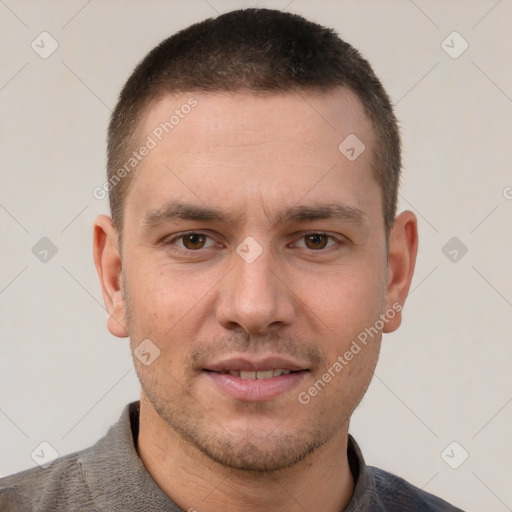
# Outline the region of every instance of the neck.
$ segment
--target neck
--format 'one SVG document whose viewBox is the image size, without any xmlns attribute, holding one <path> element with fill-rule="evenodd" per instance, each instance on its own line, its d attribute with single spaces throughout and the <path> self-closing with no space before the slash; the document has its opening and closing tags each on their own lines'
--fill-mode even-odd
<svg viewBox="0 0 512 512">
<path fill-rule="evenodd" d="M 221 510 L 242 510 L 249 512 L 276 510 L 287 512 L 299 509 L 338 512 L 344 508 L 350 500 L 354 489 L 354 481 L 347 458 L 348 424 L 325 444 L 293 467 L 277 471 L 265 472 L 246 471 L 226 467 L 214 461 L 186 442 L 161 419 L 147 400 L 141 397 L 140 422 L 137 451 L 146 469 L 158 485 L 179 507 L 186 511 L 215 512 Z"/>
</svg>

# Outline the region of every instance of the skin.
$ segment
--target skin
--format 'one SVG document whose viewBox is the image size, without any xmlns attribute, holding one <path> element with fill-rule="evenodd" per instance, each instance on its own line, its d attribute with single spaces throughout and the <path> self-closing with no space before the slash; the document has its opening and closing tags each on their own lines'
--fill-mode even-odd
<svg viewBox="0 0 512 512">
<path fill-rule="evenodd" d="M 140 430 L 137 447 L 141 460 L 158 485 L 184 510 L 194 508 L 201 512 L 224 510 L 342 510 L 350 500 L 355 486 L 346 455 L 349 420 L 371 381 L 378 357 L 382 332 L 391 332 L 399 327 L 402 313 L 397 313 L 369 343 L 305 405 L 298 400 L 347 350 L 360 333 L 373 325 L 394 304 L 404 304 L 411 282 L 417 250 L 417 225 L 414 213 L 406 211 L 397 216 L 387 248 L 380 189 L 372 174 L 373 129 L 355 95 L 342 87 L 328 92 L 264 95 L 200 93 L 165 96 L 150 106 L 139 125 L 140 142 L 193 95 L 199 104 L 140 162 L 126 197 L 122 246 L 108 216 L 99 216 L 94 226 L 94 256 L 109 316 L 108 327 L 113 336 L 129 337 L 132 351 L 147 338 L 159 348 L 160 354 L 148 367 L 133 357 L 141 386 Z M 232 354 L 254 357 L 277 355 L 286 357 L 305 369 L 296 386 L 268 400 L 256 401 L 233 398 L 220 389 L 203 368 Z M 233 218 L 231 223 L 177 219 L 144 226 L 144 217 L 174 200 L 221 209 Z M 276 223 L 276 216 L 288 207 L 337 203 L 359 211 L 361 217 L 318 219 Z M 352 132 L 365 144 L 366 150 L 351 163 L 337 147 Z M 249 264 L 235 250 L 248 237 L 255 239 L 263 252 Z M 190 230 L 206 237 L 172 238 Z M 309 233 L 325 233 L 332 237 L 305 237 Z"/>
</svg>

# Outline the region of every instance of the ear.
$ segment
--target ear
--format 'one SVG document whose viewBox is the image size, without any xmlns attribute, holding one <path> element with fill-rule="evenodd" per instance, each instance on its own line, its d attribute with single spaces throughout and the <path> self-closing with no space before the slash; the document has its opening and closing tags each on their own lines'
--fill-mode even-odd
<svg viewBox="0 0 512 512">
<path fill-rule="evenodd" d="M 107 323 L 109 331 L 116 337 L 124 338 L 128 336 L 126 317 L 126 312 L 123 292 L 124 292 L 121 273 L 122 267 L 121 257 L 119 252 L 117 234 L 112 224 L 111 218 L 102 214 L 96 220 L 94 224 L 93 243 L 93 250 L 95 266 L 100 280 L 104 302 L 109 314 L 109 318 Z"/>
<path fill-rule="evenodd" d="M 406 299 L 411 283 L 415 265 L 418 246 L 417 219 L 413 212 L 409 211 L 405 211 L 396 217 L 390 236 L 389 245 L 388 276 L 386 294 L 386 307 L 395 311 L 397 314 L 385 324 L 383 332 L 387 333 L 395 331 L 400 326 L 402 318 L 401 311 Z"/>
</svg>

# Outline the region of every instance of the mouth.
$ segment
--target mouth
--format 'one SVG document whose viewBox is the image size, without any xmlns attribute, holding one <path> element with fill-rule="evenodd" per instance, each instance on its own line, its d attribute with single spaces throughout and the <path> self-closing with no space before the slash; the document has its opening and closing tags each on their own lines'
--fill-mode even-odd
<svg viewBox="0 0 512 512">
<path fill-rule="evenodd" d="M 212 383 L 215 389 L 224 395 L 242 401 L 268 401 L 291 392 L 306 376 L 311 371 L 306 366 L 294 361 L 280 357 L 252 358 L 240 357 L 212 363 L 202 369 L 202 374 L 209 378 L 208 382 Z"/>
<path fill-rule="evenodd" d="M 258 370 L 254 371 L 242 370 L 231 370 L 227 371 L 215 372 L 216 373 L 226 374 L 246 380 L 264 380 L 289 374 L 298 372 L 303 370 L 294 371 L 286 369 L 271 369 L 267 370 Z M 203 371 L 212 371 L 206 369 Z"/>
</svg>

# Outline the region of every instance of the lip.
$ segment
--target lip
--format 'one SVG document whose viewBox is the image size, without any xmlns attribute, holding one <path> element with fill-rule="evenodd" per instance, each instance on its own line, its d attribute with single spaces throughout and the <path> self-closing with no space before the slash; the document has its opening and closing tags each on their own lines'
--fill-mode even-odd
<svg viewBox="0 0 512 512">
<path fill-rule="evenodd" d="M 250 356 L 234 356 L 207 364 L 202 373 L 221 393 L 237 400 L 257 402 L 268 401 L 288 393 L 298 386 L 310 371 L 305 364 L 277 355 L 258 356 L 254 354 Z M 238 376 L 229 374 L 230 371 L 265 371 L 275 369 L 289 370 L 291 373 L 265 379 L 243 379 Z"/>
<path fill-rule="evenodd" d="M 257 379 L 245 379 L 225 373 L 219 373 L 211 371 L 204 371 L 202 372 L 213 384 L 221 393 L 237 400 L 244 401 L 259 402 L 272 400 L 291 391 L 298 386 L 308 373 L 306 369 L 287 374 L 261 380 Z"/>
</svg>

